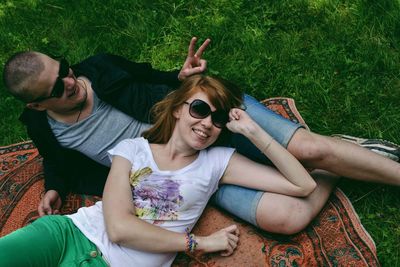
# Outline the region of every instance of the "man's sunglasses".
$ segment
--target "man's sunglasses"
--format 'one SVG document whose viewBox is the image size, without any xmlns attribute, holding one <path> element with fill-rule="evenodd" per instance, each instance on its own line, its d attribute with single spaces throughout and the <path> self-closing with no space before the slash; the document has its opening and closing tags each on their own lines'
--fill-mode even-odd
<svg viewBox="0 0 400 267">
<path fill-rule="evenodd" d="M 31 102 L 40 102 L 50 98 L 59 98 L 63 95 L 64 91 L 64 83 L 62 79 L 63 79 L 69 75 L 69 71 L 70 67 L 68 61 L 63 58 L 60 61 L 60 65 L 57 79 L 56 80 L 55 84 L 51 91 L 50 95 L 45 97 L 40 97 Z"/>
<path fill-rule="evenodd" d="M 205 102 L 199 99 L 194 99 L 191 103 L 185 102 L 184 103 L 189 105 L 189 114 L 194 118 L 199 119 L 203 119 L 211 115 L 212 122 L 215 127 L 219 128 L 223 128 L 229 120 L 228 112 L 227 112 L 223 110 L 217 110 L 211 113 L 211 109 L 209 105 Z"/>
</svg>

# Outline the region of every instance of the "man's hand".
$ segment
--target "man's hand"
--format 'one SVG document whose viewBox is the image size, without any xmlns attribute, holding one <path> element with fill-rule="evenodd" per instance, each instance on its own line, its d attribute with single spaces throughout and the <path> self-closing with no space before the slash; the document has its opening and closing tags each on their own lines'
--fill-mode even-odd
<svg viewBox="0 0 400 267">
<path fill-rule="evenodd" d="M 53 190 L 48 190 L 44 195 L 39 204 L 38 209 L 39 216 L 49 215 L 54 214 L 59 214 L 59 211 L 61 207 L 62 201 L 60 196 L 57 191 Z"/>
<path fill-rule="evenodd" d="M 199 49 L 195 52 L 195 47 L 197 40 L 196 36 L 195 38 L 194 36 L 191 40 L 188 51 L 188 55 L 178 76 L 178 80 L 182 81 L 186 78 L 194 74 L 198 74 L 204 72 L 206 68 L 207 63 L 206 60 L 202 59 L 201 57 L 204 51 L 207 47 L 211 41 L 210 39 L 206 39 Z"/>
</svg>

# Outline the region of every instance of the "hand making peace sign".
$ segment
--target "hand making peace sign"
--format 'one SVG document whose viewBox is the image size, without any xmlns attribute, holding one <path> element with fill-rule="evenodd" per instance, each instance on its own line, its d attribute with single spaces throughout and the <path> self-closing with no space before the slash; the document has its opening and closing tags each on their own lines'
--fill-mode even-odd
<svg viewBox="0 0 400 267">
<path fill-rule="evenodd" d="M 202 59 L 201 57 L 204 51 L 207 47 L 211 41 L 210 39 L 206 39 L 196 52 L 195 51 L 195 47 L 197 40 L 196 36 L 195 38 L 194 36 L 191 40 L 188 51 L 188 55 L 178 76 L 178 80 L 182 81 L 186 78 L 194 74 L 198 74 L 203 72 L 206 68 L 207 63 L 206 60 Z"/>
</svg>

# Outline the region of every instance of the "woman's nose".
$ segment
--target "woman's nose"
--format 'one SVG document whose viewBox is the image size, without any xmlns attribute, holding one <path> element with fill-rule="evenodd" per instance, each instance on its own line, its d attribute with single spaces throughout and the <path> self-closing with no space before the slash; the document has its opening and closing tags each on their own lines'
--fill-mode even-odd
<svg viewBox="0 0 400 267">
<path fill-rule="evenodd" d="M 206 117 L 207 118 L 202 119 L 202 121 L 201 122 L 204 127 L 209 128 L 212 126 L 212 121 L 211 114 Z"/>
</svg>

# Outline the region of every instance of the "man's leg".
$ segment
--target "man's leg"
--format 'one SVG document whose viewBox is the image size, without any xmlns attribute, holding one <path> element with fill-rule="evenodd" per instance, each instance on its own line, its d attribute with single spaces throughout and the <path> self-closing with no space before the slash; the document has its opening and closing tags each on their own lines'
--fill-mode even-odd
<svg viewBox="0 0 400 267">
<path fill-rule="evenodd" d="M 309 167 L 328 170 L 338 174 L 369 181 L 376 181 L 397 184 L 399 177 L 398 168 L 399 164 L 351 143 L 311 133 L 301 128 L 301 126 L 278 115 L 250 96 L 246 95 L 245 100 L 246 110 L 253 119 L 276 140 L 284 146 L 302 162 Z M 316 190 L 307 198 L 296 198 L 278 194 L 258 192 L 250 189 L 228 185 L 224 185 L 218 190 L 214 199 L 216 204 L 239 217 L 268 231 L 288 234 L 297 232 L 305 227 L 318 213 L 325 203 L 336 183 L 335 176 L 324 174 L 318 174 L 316 178 L 317 186 Z M 232 144 L 240 153 L 256 161 L 265 163 L 269 162 L 265 156 L 247 139 L 239 135 L 233 135 Z M 252 218 L 253 210 L 257 210 L 257 215 Z M 285 212 L 292 209 L 294 212 Z M 381 181 L 382 176 L 386 178 Z M 270 217 L 271 213 L 275 215 Z"/>
<path fill-rule="evenodd" d="M 320 135 L 313 133 L 301 128 L 301 126 L 290 121 L 276 114 L 264 106 L 251 96 L 245 95 L 244 102 L 247 108 L 246 111 L 258 124 L 283 146 L 287 148 L 295 157 L 307 167 L 326 170 L 342 176 L 359 180 L 370 182 L 375 182 L 396 185 L 400 186 L 400 163 L 393 161 L 359 146 L 339 139 Z M 241 135 L 234 135 L 231 142 L 238 152 L 256 161 L 264 163 L 268 162 L 266 158 L 251 142 Z"/>
<path fill-rule="evenodd" d="M 342 176 L 364 181 L 382 183 L 400 186 L 400 164 L 368 150 L 358 145 L 335 138 L 319 135 L 302 129 L 298 129 L 291 139 L 287 148 L 290 152 L 306 166 L 308 167 L 326 170 Z"/>
<path fill-rule="evenodd" d="M 315 217 L 320 211 L 325 204 L 335 186 L 337 181 L 337 177 L 324 171 L 316 170 L 311 172 L 318 185 L 311 195 L 305 198 L 294 197 L 273 193 L 259 191 L 238 186 L 228 185 L 222 185 L 213 198 L 215 204 L 238 217 L 260 228 L 274 233 L 285 234 L 294 234 L 304 229 Z"/>
<path fill-rule="evenodd" d="M 356 144 L 376 153 L 381 155 L 394 161 L 400 163 L 400 146 L 387 140 L 381 139 L 368 139 L 340 134 L 334 134 L 333 137 L 338 138 L 342 140 Z"/>
<path fill-rule="evenodd" d="M 293 122 L 279 115 L 267 108 L 256 99 L 248 95 L 244 95 L 244 103 L 246 107 L 246 111 L 251 118 L 256 122 L 279 143 L 286 148 L 289 142 L 296 131 L 303 126 Z M 245 137 L 239 134 L 232 134 L 231 145 L 236 148 L 237 152 L 255 161 L 262 163 L 270 163 L 264 154 Z"/>
<path fill-rule="evenodd" d="M 302 230 L 318 213 L 326 202 L 336 183 L 336 176 L 320 175 L 316 177 L 317 187 L 313 193 L 307 198 L 297 198 L 273 193 L 263 192 L 237 186 L 229 185 L 224 185 L 218 190 L 213 199 L 217 205 L 242 219 L 271 232 L 285 234 L 291 234 Z M 276 140 L 283 146 L 287 147 L 293 136 L 302 126 L 286 119 L 270 110 L 251 96 L 245 95 L 243 100 L 246 107 L 246 112 L 265 130 Z M 239 135 L 232 135 L 232 144 L 237 150 L 240 153 L 255 161 L 263 163 L 269 163 L 267 158 L 247 139 L 243 136 Z"/>
<path fill-rule="evenodd" d="M 303 198 L 286 196 L 284 195 L 265 192 L 259 202 L 256 215 L 257 226 L 267 231 L 282 234 L 294 234 L 304 229 L 319 213 L 326 203 L 332 191 L 335 187 L 338 177 L 325 171 L 319 170 L 315 170 L 311 173 L 317 184 L 316 189 L 307 197 Z"/>
</svg>

